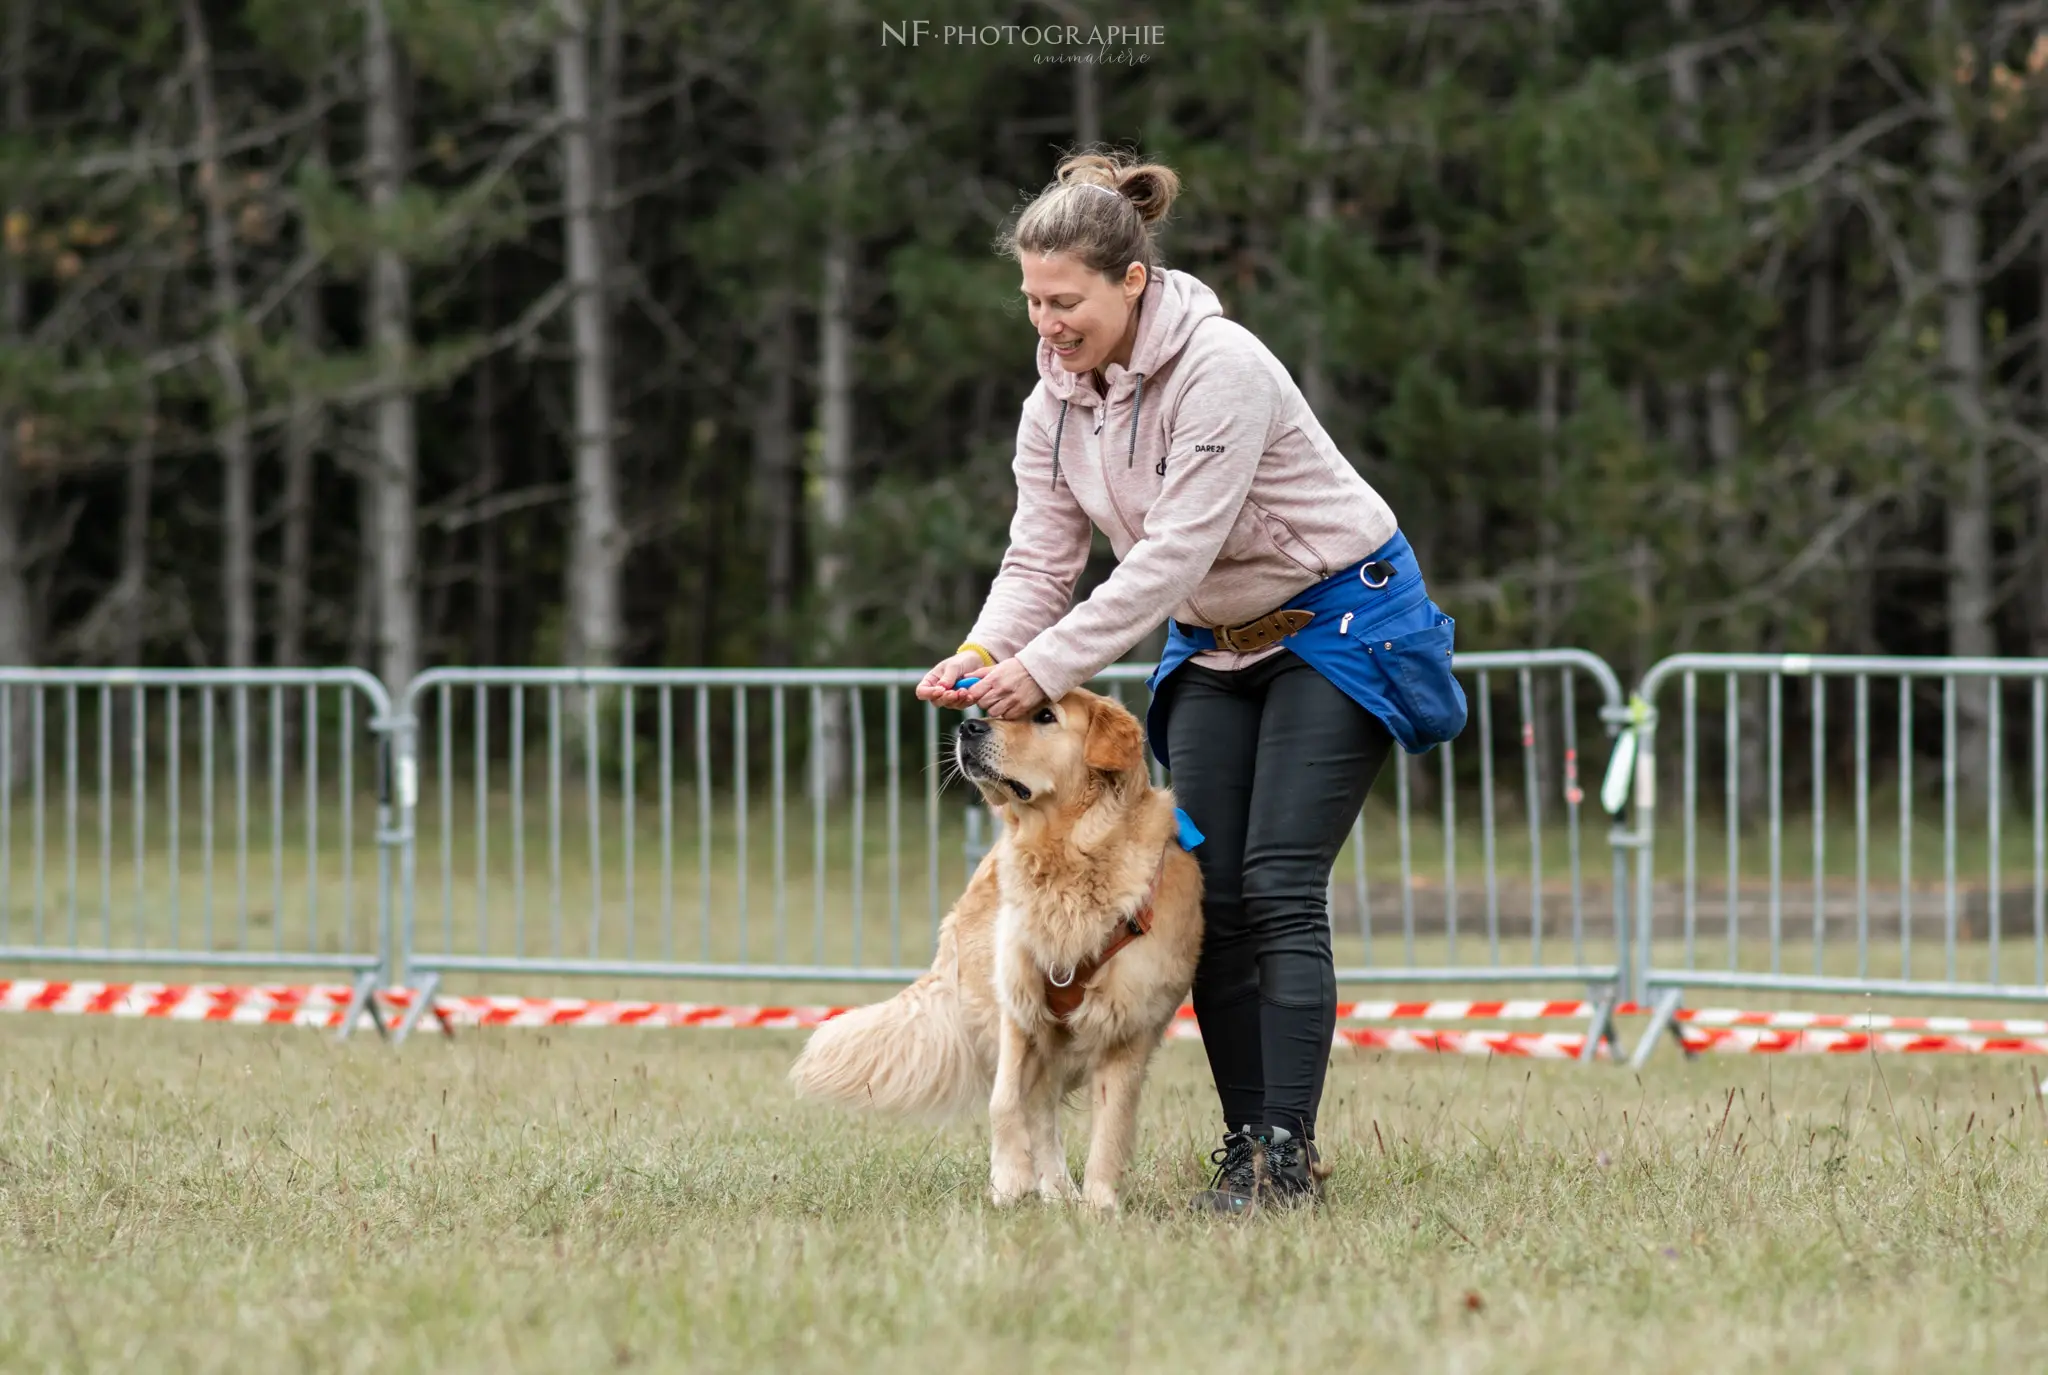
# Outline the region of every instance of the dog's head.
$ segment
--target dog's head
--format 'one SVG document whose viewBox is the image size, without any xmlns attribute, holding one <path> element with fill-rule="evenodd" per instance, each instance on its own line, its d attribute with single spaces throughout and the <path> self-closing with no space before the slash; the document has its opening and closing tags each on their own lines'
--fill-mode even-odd
<svg viewBox="0 0 2048 1375">
<path fill-rule="evenodd" d="M 1080 689 L 1018 720 L 967 719 L 955 735 L 954 760 L 962 775 L 975 784 L 991 806 L 1064 809 L 1084 805 L 1106 786 L 1121 791 L 1146 781 L 1142 731 L 1137 720 L 1120 702 Z"/>
</svg>

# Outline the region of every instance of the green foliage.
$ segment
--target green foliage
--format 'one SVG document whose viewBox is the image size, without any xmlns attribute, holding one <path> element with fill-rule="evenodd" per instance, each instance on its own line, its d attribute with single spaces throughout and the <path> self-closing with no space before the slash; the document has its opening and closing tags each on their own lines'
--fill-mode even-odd
<svg viewBox="0 0 2048 1375">
<path fill-rule="evenodd" d="M 1624 659 L 1646 647 L 1940 648 L 1945 508 L 1967 457 L 1989 454 L 2000 644 L 2047 645 L 2043 288 L 2035 147 L 2048 112 L 2048 41 L 2006 9 L 1958 3 L 1954 33 L 1928 38 L 1921 5 L 1694 6 L 1692 19 L 1620 0 L 1484 7 L 1440 23 L 1398 6 L 1198 0 L 1174 12 L 1143 66 L 1058 65 L 1025 44 L 887 43 L 874 7 L 817 0 L 777 8 L 586 0 L 608 178 L 607 301 L 633 659 L 751 661 L 783 634 L 838 604 L 852 625 L 846 658 L 916 663 L 955 644 L 1004 552 L 1017 407 L 1034 383 L 1031 331 L 994 235 L 1075 142 L 1084 88 L 1106 139 L 1175 165 L 1187 188 L 1161 240 L 1169 263 L 1202 276 L 1300 377 L 1313 361 L 1331 396 L 1323 422 L 1423 544 L 1475 647 L 1561 640 Z M 563 194 L 551 50 L 562 16 L 541 0 L 384 0 L 408 72 L 408 183 L 394 205 L 373 211 L 364 193 L 360 5 L 209 5 L 240 316 L 217 322 L 179 10 L 38 6 L 31 127 L 0 134 L 0 268 L 24 283 L 24 336 L 0 343 L 0 405 L 33 422 L 36 502 L 85 505 L 58 582 L 87 590 L 109 583 L 120 494 L 104 473 L 143 433 L 159 436 L 161 488 L 211 493 L 211 435 L 230 399 L 202 342 L 225 322 L 247 382 L 265 508 L 295 400 L 323 407 L 314 634 L 331 657 L 349 653 L 361 559 L 352 488 L 378 372 L 362 318 L 371 262 L 391 250 L 410 268 L 415 344 L 405 377 L 419 399 L 422 588 L 431 660 L 559 654 L 574 408 L 563 300 Z M 820 443 L 818 310 L 831 231 L 853 243 L 854 474 L 845 531 L 820 528 L 816 463 L 778 492 L 753 470 L 772 375 L 785 364 L 797 448 Z M 219 634 L 208 582 L 219 551 L 205 495 L 157 510 L 154 564 L 197 592 L 152 652 L 175 659 Z M 1944 283 L 1931 134 L 1951 103 L 1966 139 L 1977 258 Z M 1970 334 L 1984 350 L 1979 433 L 1945 358 Z M 1056 20 L 1052 9 L 1003 18 L 948 0 L 919 12 L 929 26 Z M 305 283 L 318 289 L 319 329 L 293 328 Z M 1318 32 L 1331 62 L 1327 91 L 1309 80 Z M 794 552 L 788 587 L 770 587 L 775 547 Z M 819 588 L 818 559 L 836 549 L 848 571 Z"/>
</svg>

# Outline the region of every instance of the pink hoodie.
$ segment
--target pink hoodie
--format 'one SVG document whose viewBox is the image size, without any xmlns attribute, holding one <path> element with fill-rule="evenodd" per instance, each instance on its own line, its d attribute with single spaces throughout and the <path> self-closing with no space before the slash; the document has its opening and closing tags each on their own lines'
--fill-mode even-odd
<svg viewBox="0 0 2048 1375">
<path fill-rule="evenodd" d="M 1154 275 L 1143 296 L 1131 367 L 1107 366 L 1105 399 L 1088 376 L 1068 372 L 1042 339 L 1036 355 L 1040 380 L 1024 404 L 1013 466 L 1019 490 L 1008 547 L 976 625 L 967 637 L 1000 660 L 1015 656 L 1054 701 L 1123 656 L 1170 615 L 1187 626 L 1236 626 L 1278 609 L 1307 587 L 1372 553 L 1397 531 L 1393 512 L 1326 435 L 1283 365 L 1251 332 L 1224 317 L 1215 293 L 1190 274 L 1171 269 Z M 1105 532 L 1120 563 L 1084 603 L 1072 606 L 1072 592 L 1089 553 L 1091 523 Z M 1211 651 L 1196 661 L 1227 668 L 1264 656 Z"/>
</svg>

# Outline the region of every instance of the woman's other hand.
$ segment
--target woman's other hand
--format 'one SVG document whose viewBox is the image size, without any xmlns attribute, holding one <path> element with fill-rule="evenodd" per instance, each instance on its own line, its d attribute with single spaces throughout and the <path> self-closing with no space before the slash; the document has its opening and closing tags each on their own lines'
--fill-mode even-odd
<svg viewBox="0 0 2048 1375">
<path fill-rule="evenodd" d="M 983 672 L 978 683 L 965 694 L 968 700 L 982 707 L 989 716 L 998 719 L 1016 719 L 1027 715 L 1047 703 L 1047 697 L 1018 658 L 1010 658 Z"/>
</svg>

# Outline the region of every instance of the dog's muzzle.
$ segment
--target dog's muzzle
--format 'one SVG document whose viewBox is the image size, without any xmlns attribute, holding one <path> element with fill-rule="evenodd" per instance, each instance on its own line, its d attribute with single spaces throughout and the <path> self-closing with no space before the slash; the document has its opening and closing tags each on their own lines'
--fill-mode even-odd
<svg viewBox="0 0 2048 1375">
<path fill-rule="evenodd" d="M 996 785 L 1008 788 L 1019 801 L 1029 801 L 1033 790 L 1019 782 L 1004 776 L 987 762 L 987 755 L 994 738 L 992 728 L 988 720 L 976 718 L 965 721 L 957 729 L 955 743 L 955 761 L 963 776 L 976 783 Z"/>
</svg>

